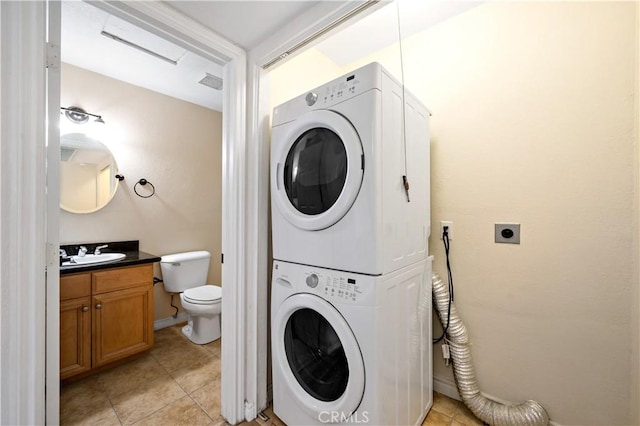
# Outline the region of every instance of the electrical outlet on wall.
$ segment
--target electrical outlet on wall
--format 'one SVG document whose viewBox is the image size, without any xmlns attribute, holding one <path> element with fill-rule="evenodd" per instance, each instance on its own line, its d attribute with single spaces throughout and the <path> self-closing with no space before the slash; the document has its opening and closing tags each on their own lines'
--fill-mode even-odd
<svg viewBox="0 0 640 426">
<path fill-rule="evenodd" d="M 444 228 L 447 227 L 448 237 L 449 241 L 453 239 L 453 222 L 451 221 L 440 221 L 440 232 L 439 237 L 442 241 L 443 237 Z"/>
</svg>

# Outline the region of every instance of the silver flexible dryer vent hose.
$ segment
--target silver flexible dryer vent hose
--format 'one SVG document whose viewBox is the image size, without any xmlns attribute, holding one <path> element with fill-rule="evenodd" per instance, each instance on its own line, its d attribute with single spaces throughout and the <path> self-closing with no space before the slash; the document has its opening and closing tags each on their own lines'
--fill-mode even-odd
<svg viewBox="0 0 640 426">
<path fill-rule="evenodd" d="M 536 426 L 549 424 L 549 416 L 543 407 L 537 402 L 530 400 L 525 401 L 519 404 L 503 404 L 487 398 L 480 391 L 476 380 L 472 361 L 469 338 L 465 327 L 457 312 L 455 305 L 451 303 L 449 326 L 447 336 L 453 367 L 454 375 L 459 393 L 463 401 L 476 417 L 492 426 Z M 444 329 L 447 323 L 447 315 L 449 300 L 449 292 L 448 285 L 443 282 L 438 275 L 434 274 L 432 280 L 432 286 L 433 298 L 438 316 Z"/>
</svg>

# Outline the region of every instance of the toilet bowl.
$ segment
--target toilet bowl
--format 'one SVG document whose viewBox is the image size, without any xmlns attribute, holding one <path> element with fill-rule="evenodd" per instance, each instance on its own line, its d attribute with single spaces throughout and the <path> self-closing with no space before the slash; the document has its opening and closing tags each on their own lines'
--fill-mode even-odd
<svg viewBox="0 0 640 426">
<path fill-rule="evenodd" d="M 161 256 L 161 267 L 165 291 L 172 293 L 179 293 L 182 306 L 189 317 L 188 323 L 182 330 L 183 334 L 196 344 L 205 344 L 218 339 L 221 335 L 220 320 L 221 322 L 222 291 L 219 286 L 207 285 L 206 282 L 211 255 L 206 251 L 195 251 Z"/>
<path fill-rule="evenodd" d="M 183 334 L 196 344 L 205 344 L 221 338 L 221 324 L 220 324 L 221 312 L 222 289 L 214 285 L 205 285 L 185 290 L 180 296 L 181 303 L 184 310 L 189 316 L 188 324 L 182 328 Z"/>
</svg>

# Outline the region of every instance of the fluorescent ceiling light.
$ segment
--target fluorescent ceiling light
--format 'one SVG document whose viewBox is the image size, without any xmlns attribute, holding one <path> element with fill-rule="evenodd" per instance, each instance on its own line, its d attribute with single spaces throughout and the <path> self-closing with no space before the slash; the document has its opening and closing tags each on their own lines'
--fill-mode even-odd
<svg viewBox="0 0 640 426">
<path fill-rule="evenodd" d="M 168 62 L 176 65 L 188 51 L 184 48 L 177 45 L 125 21 L 113 16 L 109 16 L 105 23 L 101 34 L 114 40 Z"/>
<path fill-rule="evenodd" d="M 101 31 L 101 35 L 131 47 L 148 54 L 157 58 L 165 61 L 174 65 L 177 65 L 178 62 L 174 60 L 164 56 L 149 49 L 143 47 L 132 42 L 107 32 L 103 30 Z"/>
</svg>

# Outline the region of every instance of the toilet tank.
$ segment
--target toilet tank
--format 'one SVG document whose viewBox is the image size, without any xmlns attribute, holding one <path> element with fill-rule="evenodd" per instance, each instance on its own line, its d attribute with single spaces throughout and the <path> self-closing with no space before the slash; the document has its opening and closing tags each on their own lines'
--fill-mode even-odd
<svg viewBox="0 0 640 426">
<path fill-rule="evenodd" d="M 162 256 L 160 263 L 165 290 L 171 293 L 180 293 L 190 288 L 201 286 L 206 284 L 211 254 L 206 251 L 193 251 Z"/>
</svg>

